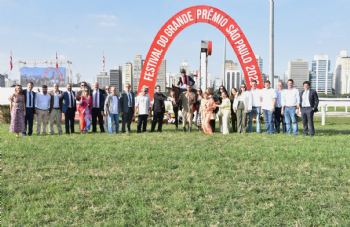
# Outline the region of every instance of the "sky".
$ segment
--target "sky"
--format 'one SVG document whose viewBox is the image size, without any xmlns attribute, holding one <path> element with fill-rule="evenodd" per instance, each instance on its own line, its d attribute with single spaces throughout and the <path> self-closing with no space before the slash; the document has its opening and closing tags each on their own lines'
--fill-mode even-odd
<svg viewBox="0 0 350 227">
<path fill-rule="evenodd" d="M 123 65 L 127 62 L 132 62 L 136 54 L 141 54 L 144 59 L 152 42 L 159 29 L 163 26 L 165 22 L 178 12 L 188 7 L 198 5 L 207 5 L 220 9 L 232 17 L 237 23 L 247 38 L 255 54 L 261 56 L 264 62 L 263 73 L 269 74 L 269 23 L 270 5 L 269 0 L 246 0 L 214 1 L 180 0 L 176 1 L 160 0 L 135 1 L 131 0 L 123 1 L 62 0 L 58 1 L 36 0 L 20 1 L 0 0 L 0 74 L 10 72 L 9 57 L 12 50 L 14 68 L 11 73 L 13 79 L 19 78 L 17 60 L 55 60 L 56 50 L 60 59 L 73 62 L 74 82 L 76 73 L 81 73 L 82 79 L 91 83 L 95 81 L 95 77 L 102 71 L 103 51 L 105 56 L 106 72 L 118 65 Z M 349 0 L 275 0 L 275 73 L 281 77 L 288 68 L 288 62 L 300 59 L 310 62 L 310 68 L 314 55 L 322 54 L 329 55 L 331 62 L 331 72 L 334 72 L 335 60 L 342 50 L 350 50 L 350 4 Z M 208 60 L 208 71 L 212 73 L 212 78 L 222 75 L 224 36 L 218 29 L 208 24 L 198 23 L 184 29 L 175 39 L 165 55 L 167 61 L 166 70 L 172 73 L 179 73 L 179 67 L 184 59 L 188 61 L 191 71 L 199 69 L 200 60 L 200 41 L 207 39 L 213 42 L 213 51 Z M 238 63 L 237 57 L 227 41 L 226 60 L 232 60 Z"/>
</svg>

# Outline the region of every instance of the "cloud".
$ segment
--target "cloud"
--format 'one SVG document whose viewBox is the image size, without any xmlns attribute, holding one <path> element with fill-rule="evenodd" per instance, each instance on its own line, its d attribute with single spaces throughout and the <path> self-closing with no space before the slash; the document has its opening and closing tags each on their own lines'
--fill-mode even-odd
<svg viewBox="0 0 350 227">
<path fill-rule="evenodd" d="M 92 18 L 98 18 L 107 19 L 111 20 L 116 19 L 116 16 L 112 15 L 102 15 L 90 14 L 89 17 Z"/>
<path fill-rule="evenodd" d="M 324 42 L 322 41 L 317 41 L 316 44 L 322 44 Z"/>
<path fill-rule="evenodd" d="M 115 26 L 118 24 L 111 22 L 112 23 L 106 22 L 100 22 L 99 25 L 105 27 L 110 27 Z"/>
<path fill-rule="evenodd" d="M 86 47 L 90 49 L 90 48 L 94 47 L 91 45 L 87 45 Z"/>
</svg>

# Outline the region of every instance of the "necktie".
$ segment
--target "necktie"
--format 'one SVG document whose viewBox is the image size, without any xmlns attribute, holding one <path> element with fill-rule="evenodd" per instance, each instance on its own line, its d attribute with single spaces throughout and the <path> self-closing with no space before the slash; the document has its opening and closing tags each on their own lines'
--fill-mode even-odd
<svg viewBox="0 0 350 227">
<path fill-rule="evenodd" d="M 97 104 L 97 91 L 95 94 L 94 105 L 94 107 L 98 108 L 96 107 L 98 107 Z"/>
<path fill-rule="evenodd" d="M 128 97 L 129 107 L 133 106 L 131 104 L 131 101 L 130 92 L 128 93 Z"/>
<path fill-rule="evenodd" d="M 29 91 L 29 107 L 31 107 L 32 106 L 31 101 L 31 91 Z"/>
<path fill-rule="evenodd" d="M 70 104 L 72 109 L 73 107 L 73 99 L 71 91 L 70 94 L 70 99 L 71 103 Z"/>
</svg>

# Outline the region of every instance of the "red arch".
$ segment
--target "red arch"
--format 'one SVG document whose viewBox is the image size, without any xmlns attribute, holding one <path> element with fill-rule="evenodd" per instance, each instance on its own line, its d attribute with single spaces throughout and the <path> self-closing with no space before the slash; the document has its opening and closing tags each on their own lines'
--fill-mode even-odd
<svg viewBox="0 0 350 227">
<path fill-rule="evenodd" d="M 43 78 L 46 78 L 48 72 L 53 69 L 56 70 L 56 71 L 58 74 L 60 78 L 60 82 L 61 84 L 64 83 L 64 79 L 62 74 L 58 68 L 50 67 L 46 69 L 44 73 Z"/>
<path fill-rule="evenodd" d="M 258 88 L 263 88 L 263 86 L 260 71 L 254 54 L 245 36 L 238 25 L 232 18 L 222 11 L 210 6 L 201 5 L 197 6 L 192 6 L 181 11 L 176 14 L 164 24 L 157 34 L 149 50 L 143 65 L 138 88 L 138 94 L 141 90 L 142 86 L 150 86 L 149 93 L 153 100 L 154 89 L 157 77 L 158 70 L 168 48 L 174 39 L 182 30 L 191 25 L 197 23 L 207 23 L 216 27 L 224 34 L 234 50 L 241 65 L 246 79 L 248 88 L 251 87 L 250 83 L 253 79 L 258 81 Z"/>
</svg>

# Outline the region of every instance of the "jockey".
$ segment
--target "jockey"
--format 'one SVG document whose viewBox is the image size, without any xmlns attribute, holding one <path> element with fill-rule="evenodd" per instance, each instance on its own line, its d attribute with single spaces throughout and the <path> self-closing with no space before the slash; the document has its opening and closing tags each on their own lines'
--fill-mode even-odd
<svg viewBox="0 0 350 227">
<path fill-rule="evenodd" d="M 195 82 L 190 76 L 186 75 L 186 71 L 185 69 L 181 69 L 180 72 L 182 76 L 181 76 L 177 85 L 179 86 L 181 90 L 185 91 L 187 86 L 187 85 L 191 85 L 191 88 L 195 83 Z"/>
</svg>

